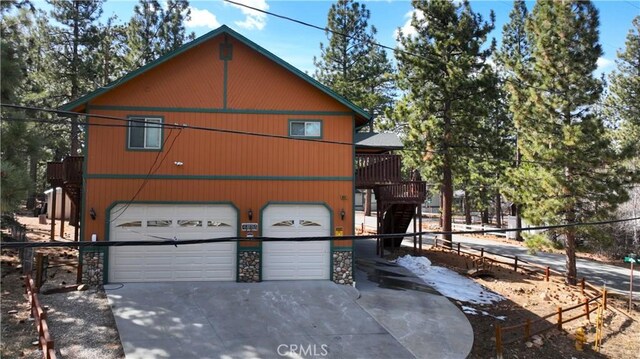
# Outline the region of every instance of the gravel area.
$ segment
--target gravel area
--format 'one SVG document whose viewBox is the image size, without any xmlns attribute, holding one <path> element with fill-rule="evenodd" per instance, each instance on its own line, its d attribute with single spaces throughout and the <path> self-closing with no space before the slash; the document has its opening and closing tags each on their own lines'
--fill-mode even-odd
<svg viewBox="0 0 640 359">
<path fill-rule="evenodd" d="M 105 292 L 89 290 L 87 291 L 78 291 L 45 295 L 40 295 L 42 305 L 47 308 L 48 322 L 50 330 L 53 334 L 57 350 L 62 358 L 100 358 L 109 359 L 124 358 L 124 354 L 111 310 Z"/>
</svg>

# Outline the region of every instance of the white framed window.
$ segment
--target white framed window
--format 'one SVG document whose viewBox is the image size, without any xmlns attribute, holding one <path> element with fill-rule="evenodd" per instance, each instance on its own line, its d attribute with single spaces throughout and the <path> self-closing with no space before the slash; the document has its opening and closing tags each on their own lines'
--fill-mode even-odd
<svg viewBox="0 0 640 359">
<path fill-rule="evenodd" d="M 301 137 L 322 138 L 322 121 L 316 120 L 309 121 L 303 120 L 289 120 L 289 135 L 293 137 Z"/>
<path fill-rule="evenodd" d="M 162 126 L 163 118 L 131 117 L 129 117 L 128 130 L 127 148 L 134 150 L 160 150 L 162 146 Z"/>
</svg>

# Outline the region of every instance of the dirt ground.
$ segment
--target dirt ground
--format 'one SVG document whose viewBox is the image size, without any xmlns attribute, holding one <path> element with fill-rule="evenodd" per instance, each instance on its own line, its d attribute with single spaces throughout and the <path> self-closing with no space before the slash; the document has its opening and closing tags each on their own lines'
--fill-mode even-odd
<svg viewBox="0 0 640 359">
<path fill-rule="evenodd" d="M 47 274 L 47 278 L 38 296 L 48 316 L 47 321 L 57 354 L 61 357 L 72 358 L 124 358 L 124 353 L 121 346 L 113 317 L 104 292 L 89 291 L 76 291 L 73 286 L 76 282 L 78 250 L 69 248 L 40 248 L 36 251 L 48 255 L 50 265 Z M 33 344 L 37 339 L 37 333 L 34 321 L 30 316 L 30 310 L 26 297 L 24 286 L 24 277 L 20 264 L 18 250 L 2 248 L 0 257 L 1 289 L 1 336 L 0 353 L 2 358 L 41 358 L 42 354 L 38 346 Z M 29 242 L 49 242 L 50 224 L 45 225 L 39 224 L 38 218 L 26 214 L 17 216 L 18 221 L 27 227 L 27 237 Z M 65 240 L 71 240 L 74 228 L 65 223 Z M 50 289 L 67 288 L 67 291 L 47 294 Z M 59 221 L 57 221 L 56 234 L 59 235 Z"/>
<path fill-rule="evenodd" d="M 466 314 L 474 330 L 474 345 L 469 358 L 485 359 L 496 356 L 495 339 L 496 323 L 503 327 L 510 326 L 525 322 L 527 318 L 534 321 L 548 314 L 556 313 L 559 306 L 566 308 L 582 302 L 584 297 L 579 288 L 566 285 L 561 278 L 556 277 L 546 283 L 542 274 L 516 272 L 502 265 L 484 266 L 493 276 L 474 280 L 491 290 L 502 295 L 506 300 L 490 305 L 478 305 L 453 301 L 459 308 L 463 305 L 472 307 L 485 314 L 474 315 Z M 595 346 L 597 310 L 590 314 L 590 321 L 583 317 L 563 325 L 562 330 L 553 329 L 527 339 L 516 340 L 513 344 L 504 344 L 503 358 L 640 358 L 640 303 L 636 302 L 630 315 L 625 313 L 629 304 L 623 299 L 609 297 L 607 310 L 603 316 L 604 323 L 602 335 L 602 343 L 599 352 Z M 470 270 L 476 268 L 473 258 L 438 248 L 423 251 L 424 255 L 435 265 L 446 267 L 464 275 Z M 576 350 L 574 336 L 578 327 L 586 331 L 586 343 L 583 351 Z M 532 325 L 531 332 L 557 323 L 557 314 Z M 524 337 L 524 328 L 503 333 L 503 342 Z M 584 313 L 584 307 L 563 313 L 564 320 Z M 411 249 L 403 249 L 390 257 L 407 254 L 413 254 Z M 596 293 L 588 291 L 584 294 L 592 296 Z M 504 316 L 504 321 L 497 318 Z"/>
</svg>

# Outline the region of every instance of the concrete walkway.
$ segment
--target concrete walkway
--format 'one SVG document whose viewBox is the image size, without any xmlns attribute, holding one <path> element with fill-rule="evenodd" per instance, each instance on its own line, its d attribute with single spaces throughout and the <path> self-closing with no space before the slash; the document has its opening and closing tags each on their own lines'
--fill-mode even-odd
<svg viewBox="0 0 640 359">
<path fill-rule="evenodd" d="M 360 297 L 357 302 L 417 358 L 466 358 L 472 349 L 474 337 L 473 330 L 466 316 L 448 299 L 427 285 L 405 268 L 375 257 L 375 240 L 358 240 L 356 244 L 357 269 L 356 274 L 356 286 L 360 292 Z"/>
</svg>

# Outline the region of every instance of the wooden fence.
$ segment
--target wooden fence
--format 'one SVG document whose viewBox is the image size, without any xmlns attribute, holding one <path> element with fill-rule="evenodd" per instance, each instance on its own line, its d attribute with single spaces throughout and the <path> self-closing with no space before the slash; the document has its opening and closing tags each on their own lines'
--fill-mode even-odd
<svg viewBox="0 0 640 359">
<path fill-rule="evenodd" d="M 452 231 L 473 231 L 480 230 L 484 231 L 485 230 L 489 231 L 493 229 L 499 229 L 498 227 L 481 224 L 482 225 L 471 225 L 456 223 L 452 223 Z M 487 232 L 483 234 L 490 234 L 495 236 L 508 237 L 508 232 Z"/>
<path fill-rule="evenodd" d="M 504 345 L 506 345 L 526 340 L 532 336 L 542 333 L 555 328 L 562 330 L 564 324 L 586 316 L 589 321 L 591 312 L 596 311 L 601 304 L 606 310 L 607 306 L 607 293 L 604 289 L 599 295 L 591 298 L 584 298 L 583 302 L 566 308 L 558 307 L 556 311 L 533 320 L 527 319 L 523 322 L 518 324 L 504 327 L 497 323 L 495 327 L 496 351 L 497 358 L 502 358 Z M 573 311 L 581 309 L 582 313 L 567 318 L 564 313 Z M 556 316 L 555 323 L 549 323 L 548 319 Z M 509 339 L 505 340 L 505 336 L 509 333 L 514 334 Z M 596 301 L 596 304 L 590 304 Z M 535 328 L 536 324 L 540 326 Z"/>
<path fill-rule="evenodd" d="M 607 289 L 601 289 L 581 278 L 575 280 L 580 287 L 581 294 L 587 296 L 582 302 L 566 308 L 558 307 L 557 310 L 534 320 L 528 319 L 520 324 L 502 327 L 497 323 L 495 329 L 496 350 L 497 358 L 502 358 L 503 346 L 524 340 L 534 335 L 539 334 L 554 328 L 561 330 L 564 324 L 580 318 L 585 317 L 590 321 L 590 314 L 601 305 L 606 311 L 607 307 Z M 477 248 L 463 245 L 459 242 L 448 241 L 436 238 L 433 246 L 438 247 L 439 243 L 444 244 L 448 243 L 451 245 L 442 245 L 442 247 L 459 255 L 466 254 L 480 259 L 483 266 L 485 262 L 503 264 L 511 267 L 514 271 L 520 270 L 530 273 L 541 271 L 545 281 L 549 282 L 551 273 L 564 277 L 563 273 L 552 269 L 548 266 L 544 266 L 524 260 L 516 256 L 510 256 L 488 251 L 483 248 Z M 568 317 L 562 314 L 582 308 L 582 313 Z M 595 292 L 592 297 L 585 293 L 585 288 Z M 549 323 L 548 319 L 556 316 L 555 323 Z M 486 256 L 488 255 L 506 259 L 506 261 Z M 505 340 L 505 334 L 512 336 Z"/>
<path fill-rule="evenodd" d="M 43 359 L 55 359 L 56 357 L 54 346 L 54 342 L 51 338 L 48 326 L 46 319 L 47 317 L 46 313 L 42 307 L 37 295 L 34 281 L 30 275 L 25 276 L 25 286 L 26 292 L 30 305 L 32 317 L 35 319 L 36 328 L 38 332 L 39 345 L 42 350 L 43 355 Z"/>
</svg>

